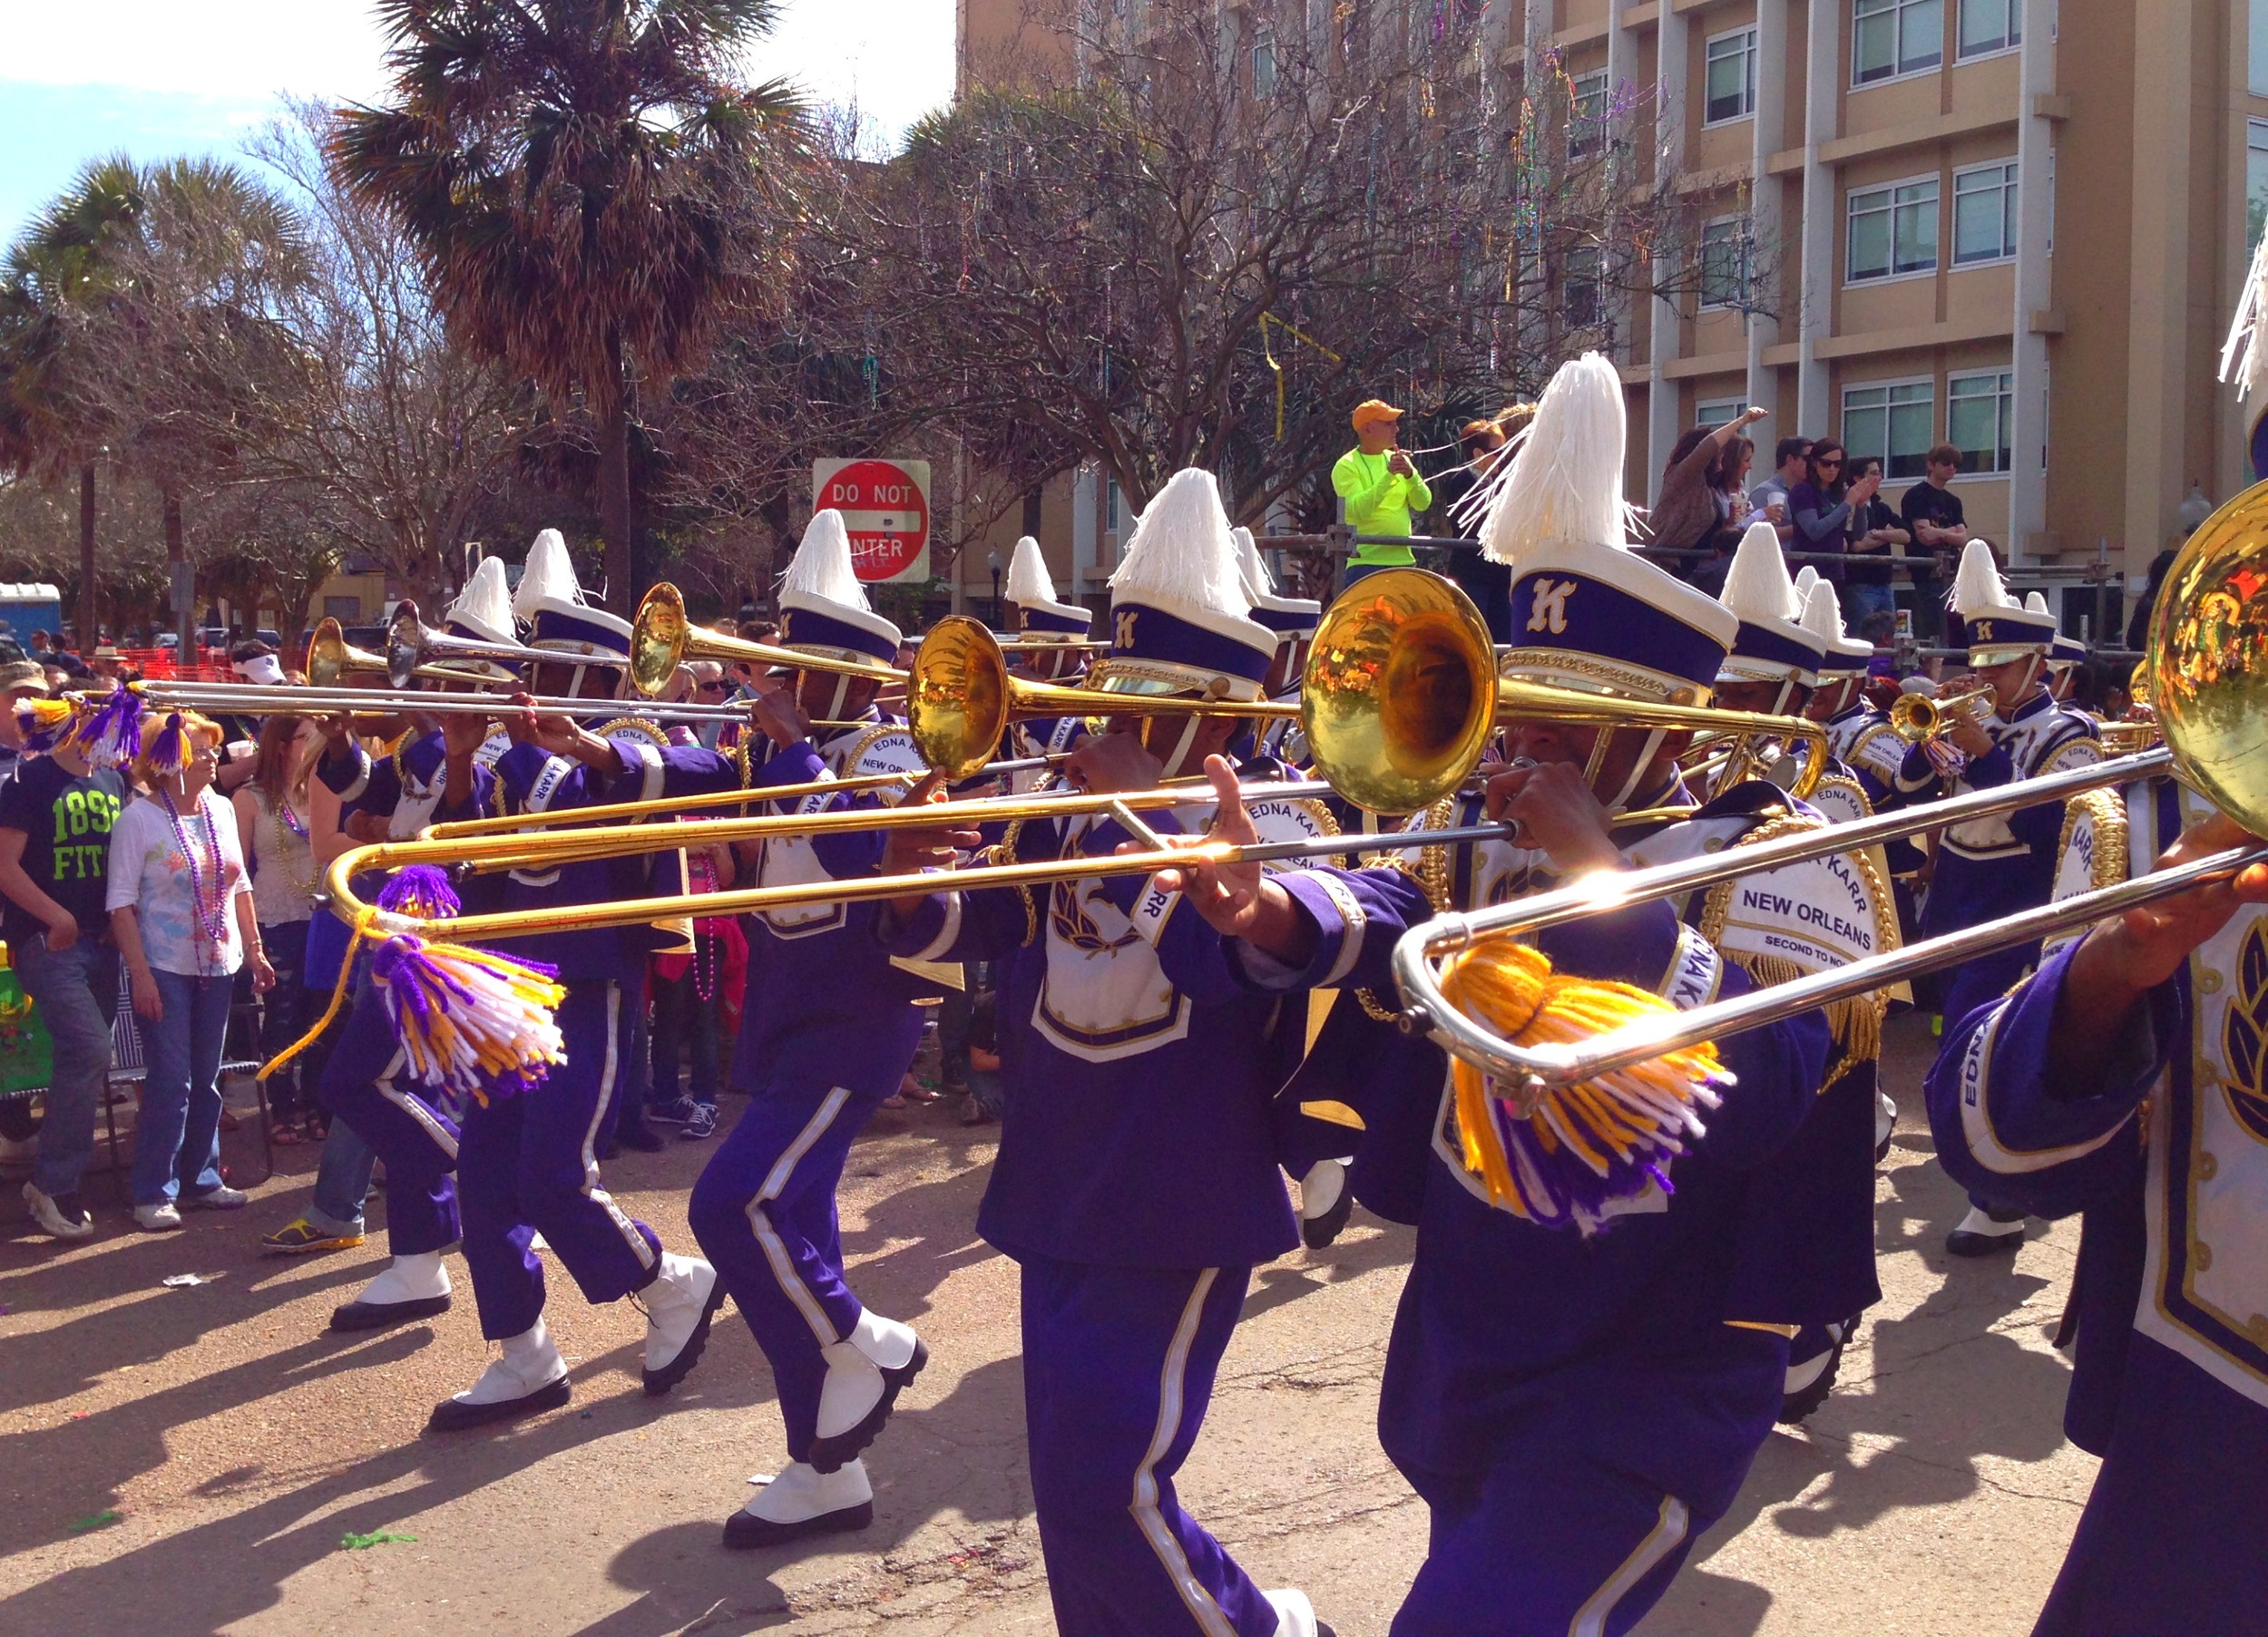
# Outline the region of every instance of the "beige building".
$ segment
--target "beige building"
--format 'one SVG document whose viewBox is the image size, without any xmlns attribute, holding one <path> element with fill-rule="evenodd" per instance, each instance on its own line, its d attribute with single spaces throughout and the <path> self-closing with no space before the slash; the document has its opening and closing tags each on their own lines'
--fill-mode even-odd
<svg viewBox="0 0 2268 1637">
<path fill-rule="evenodd" d="M 2103 549 L 2135 585 L 2152 555 L 2179 536 L 2178 509 L 2195 483 L 2218 502 L 2249 480 L 2233 394 L 2213 379 L 2217 355 L 2268 194 L 2268 0 L 1503 0 L 1463 9 L 1493 34 L 1481 58 L 1510 91 L 1550 53 L 1581 99 L 1630 85 L 1663 129 L 1635 134 L 1667 155 L 1677 184 L 1706 213 L 1703 287 L 1696 297 L 1615 316 L 1615 349 L 1631 395 L 1630 492 L 1645 499 L 1680 431 L 1759 405 L 1760 468 L 1782 434 L 1828 434 L 1888 462 L 1890 499 L 1920 477 L 1923 450 L 1950 440 L 1969 457 L 1958 482 L 1970 521 L 2038 579 L 2074 575 Z M 960 0 L 962 83 L 1004 61 L 1039 77 L 1070 70 L 1077 53 L 1044 18 L 1097 0 Z M 1300 13 L 1297 0 L 1106 0 L 1113 11 L 1184 3 L 1215 6 L 1227 49 L 1262 50 L 1273 12 Z M 1424 19 L 1432 0 L 1371 0 Z M 1090 493 L 1064 504 L 1083 517 L 1101 510 Z"/>
</svg>

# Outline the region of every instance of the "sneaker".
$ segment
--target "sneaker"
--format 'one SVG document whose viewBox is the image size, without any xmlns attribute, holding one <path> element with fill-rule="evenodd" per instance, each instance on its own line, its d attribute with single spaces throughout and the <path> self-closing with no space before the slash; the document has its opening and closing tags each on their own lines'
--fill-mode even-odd
<svg viewBox="0 0 2268 1637">
<path fill-rule="evenodd" d="M 963 1126 L 974 1126 L 993 1123 L 997 1116 L 972 1096 L 966 1102 L 958 1117 L 958 1123 Z"/>
<path fill-rule="evenodd" d="M 181 1206 L 190 1209 L 226 1211 L 240 1209 L 249 1203 L 249 1194 L 223 1184 L 200 1193 L 182 1193 L 179 1202 Z"/>
<path fill-rule="evenodd" d="M 159 1233 L 181 1230 L 184 1224 L 179 1210 L 173 1202 L 166 1201 L 152 1204 L 137 1205 L 133 1211 L 138 1228 L 146 1233 Z"/>
<path fill-rule="evenodd" d="M 38 1226 L 51 1236 L 59 1240 L 82 1240 L 93 1235 L 93 1227 L 90 1217 L 80 1203 L 76 1189 L 54 1197 L 44 1194 L 34 1183 L 28 1182 L 23 1187 L 23 1195 Z"/>
<path fill-rule="evenodd" d="M 330 1233 L 316 1227 L 305 1217 L 300 1217 L 275 1233 L 263 1236 L 259 1242 L 263 1252 L 280 1254 L 303 1254 L 357 1248 L 366 1242 L 362 1233 L 341 1234 Z"/>
<path fill-rule="evenodd" d="M 682 1138 L 690 1141 L 705 1140 L 716 1135 L 719 1125 L 717 1107 L 713 1104 L 695 1103 L 680 1134 Z"/>
<path fill-rule="evenodd" d="M 660 1125 L 682 1125 L 689 1124 L 694 1116 L 694 1111 L 701 1106 L 688 1096 L 679 1096 L 670 1100 L 648 1106 L 644 1116 L 648 1122 Z"/>
</svg>

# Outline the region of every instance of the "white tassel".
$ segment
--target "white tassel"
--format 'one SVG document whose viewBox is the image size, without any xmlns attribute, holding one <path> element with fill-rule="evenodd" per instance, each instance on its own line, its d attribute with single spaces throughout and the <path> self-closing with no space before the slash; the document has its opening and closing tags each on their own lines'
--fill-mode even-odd
<svg viewBox="0 0 2268 1637">
<path fill-rule="evenodd" d="M 2264 345 L 2261 331 L 2263 318 L 2268 318 L 2268 237 L 2264 235 L 2245 275 L 2236 311 L 2221 356 L 2218 379 L 2237 385 L 2240 398 L 2251 396 L 2268 375 L 2268 345 Z"/>
<path fill-rule="evenodd" d="M 503 560 L 493 557 L 484 559 L 445 618 L 451 620 L 459 620 L 506 638 L 514 631 L 513 596 Z"/>
<path fill-rule="evenodd" d="M 1248 614 L 1253 604 L 1244 588 L 1230 526 L 1213 474 L 1192 467 L 1175 473 L 1139 518 L 1123 560 L 1109 582 L 1115 595 L 1154 598 L 1164 603 L 1177 602 L 1241 618 Z"/>
<path fill-rule="evenodd" d="M 872 612 L 867 592 L 855 575 L 847 532 L 840 513 L 833 509 L 823 509 L 814 515 L 783 578 L 780 590 L 864 611 Z"/>
<path fill-rule="evenodd" d="M 1515 563 L 1523 547 L 1557 539 L 1627 550 L 1634 515 L 1622 492 L 1628 422 L 1621 384 L 1614 365 L 1595 351 L 1563 364 L 1556 372 L 1516 449 L 1468 502 L 1467 519 L 1486 508 L 1479 534 L 1485 556 L 1494 562 Z"/>
<path fill-rule="evenodd" d="M 562 533 L 553 528 L 541 531 L 532 545 L 511 608 L 522 619 L 531 619 L 538 603 L 546 599 L 577 604 L 582 600 L 580 586 Z"/>
<path fill-rule="evenodd" d="M 1055 590 L 1039 542 L 1031 536 L 1024 535 L 1016 541 L 1006 581 L 1005 600 L 1027 608 L 1054 602 Z"/>
<path fill-rule="evenodd" d="M 1967 542 L 1947 604 L 1963 620 L 1999 608 L 2012 606 L 2003 585 L 1989 545 L 1982 540 L 1973 539 Z"/>
<path fill-rule="evenodd" d="M 1776 531 L 1769 522 L 1752 523 L 1743 536 L 1729 565 L 1719 600 L 1744 621 L 1794 620 L 1802 613 L 1787 572 Z"/>
</svg>

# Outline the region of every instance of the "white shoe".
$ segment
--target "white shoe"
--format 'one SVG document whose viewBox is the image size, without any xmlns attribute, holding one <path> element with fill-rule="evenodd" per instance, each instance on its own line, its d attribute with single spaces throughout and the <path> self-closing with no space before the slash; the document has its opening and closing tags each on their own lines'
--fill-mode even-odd
<svg viewBox="0 0 2268 1637">
<path fill-rule="evenodd" d="M 1885 1158 L 1894 1135 L 1898 1115 L 1897 1105 L 1888 1093 L 1878 1088 L 1878 1100 L 1875 1130 L 1876 1145 L 1875 1155 L 1878 1164 Z"/>
<path fill-rule="evenodd" d="M 1310 1250 L 1322 1250 L 1334 1242 L 1351 1216 L 1353 1202 L 1347 1189 L 1347 1160 L 1327 1159 L 1312 1165 L 1300 1181 L 1300 1212 L 1302 1242 Z"/>
<path fill-rule="evenodd" d="M 750 1548 L 774 1544 L 815 1534 L 864 1529 L 873 1522 L 873 1488 L 862 1460 L 852 1458 L 833 1472 L 822 1474 L 805 1462 L 789 1465 L 725 1525 L 725 1545 L 734 1548 Z"/>
<path fill-rule="evenodd" d="M 530 1330 L 502 1342 L 502 1355 L 489 1364 L 474 1386 L 436 1406 L 429 1422 L 429 1430 L 446 1431 L 463 1429 L 564 1405 L 572 1393 L 565 1366 L 540 1315 Z"/>
<path fill-rule="evenodd" d="M 712 1320 L 725 1295 L 713 1267 L 707 1261 L 663 1252 L 659 1275 L 640 1292 L 649 1320 L 641 1379 L 648 1396 L 666 1395 L 695 1366 L 703 1352 Z"/>
<path fill-rule="evenodd" d="M 61 1201 L 42 1192 L 34 1182 L 25 1182 L 22 1194 L 39 1229 L 58 1240 L 75 1241 L 91 1237 L 94 1231 L 91 1217 L 78 1202 L 75 1192 Z"/>
<path fill-rule="evenodd" d="M 330 1329 L 348 1332 L 376 1329 L 439 1314 L 451 1307 L 451 1282 L 441 1252 L 397 1254 L 357 1297 L 333 1311 Z"/>
<path fill-rule="evenodd" d="M 134 1206 L 134 1214 L 137 1224 L 144 1233 L 155 1233 L 179 1230 L 184 1225 L 178 1207 L 172 1202 L 161 1202 L 156 1203 Z"/>
<path fill-rule="evenodd" d="M 896 1398 L 925 1365 L 928 1350 L 911 1327 L 865 1310 L 849 1338 L 821 1350 L 828 1368 L 823 1385 L 809 1465 L 821 1474 L 829 1474 L 869 1447 L 887 1422 Z"/>
<path fill-rule="evenodd" d="M 2025 1231 L 2025 1218 L 2020 1213 L 2005 1221 L 1972 1204 L 1961 1222 L 1947 1238 L 1947 1250 L 1953 1255 L 1978 1257 L 2012 1250 L 2022 1242 Z"/>
<path fill-rule="evenodd" d="M 1264 1595 L 1276 1610 L 1278 1618 L 1275 1637 L 1319 1637 L 1330 1630 L 1319 1622 L 1309 1600 L 1304 1593 L 1295 1589 L 1264 1591 Z"/>
</svg>

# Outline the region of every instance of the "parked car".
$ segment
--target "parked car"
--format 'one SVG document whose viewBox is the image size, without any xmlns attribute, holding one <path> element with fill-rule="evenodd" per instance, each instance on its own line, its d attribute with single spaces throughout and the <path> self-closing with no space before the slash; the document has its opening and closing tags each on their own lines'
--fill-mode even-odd
<svg viewBox="0 0 2268 1637">
<path fill-rule="evenodd" d="M 160 650 L 178 650 L 180 640 L 178 635 L 171 631 L 163 631 L 156 634 L 153 639 L 153 646 Z"/>
<path fill-rule="evenodd" d="M 283 640 L 279 632 L 274 628 L 259 628 L 254 634 L 257 639 L 269 647 L 271 650 L 280 651 L 283 646 Z"/>
</svg>

